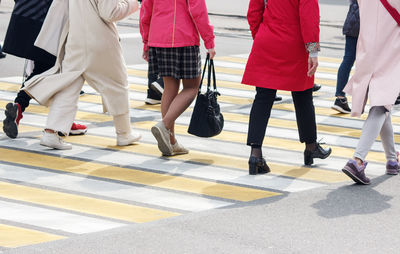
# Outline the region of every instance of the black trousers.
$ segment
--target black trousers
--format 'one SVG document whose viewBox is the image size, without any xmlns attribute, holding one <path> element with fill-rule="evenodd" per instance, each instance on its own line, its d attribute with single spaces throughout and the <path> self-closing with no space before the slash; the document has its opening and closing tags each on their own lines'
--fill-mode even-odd
<svg viewBox="0 0 400 254">
<path fill-rule="evenodd" d="M 55 62 L 46 62 L 34 61 L 34 67 L 33 71 L 26 80 L 27 81 L 33 77 L 34 76 L 42 73 L 46 71 L 54 66 Z M 25 91 L 21 90 L 20 90 L 15 99 L 14 102 L 19 104 L 21 107 L 22 112 L 26 111 L 25 110 L 29 105 L 31 98 Z M 21 89 L 25 86 L 22 84 Z"/>
<path fill-rule="evenodd" d="M 273 89 L 263 88 L 257 87 L 255 99 L 253 103 L 250 115 L 248 134 L 247 145 L 252 146 L 250 145 L 262 146 L 275 97 L 277 91 Z M 315 109 L 313 103 L 312 88 L 304 91 L 292 92 L 292 96 L 295 108 L 296 118 L 300 140 L 301 143 L 311 144 L 316 142 L 317 137 L 316 130 Z"/>
</svg>

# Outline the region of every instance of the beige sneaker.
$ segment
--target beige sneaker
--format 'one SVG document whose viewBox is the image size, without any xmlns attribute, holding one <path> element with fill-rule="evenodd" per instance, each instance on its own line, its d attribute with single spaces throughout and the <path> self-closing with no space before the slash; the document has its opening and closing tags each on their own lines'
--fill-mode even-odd
<svg viewBox="0 0 400 254">
<path fill-rule="evenodd" d="M 173 150 L 172 146 L 170 142 L 170 138 L 171 132 L 168 130 L 166 128 L 162 121 L 154 125 L 151 129 L 151 131 L 153 135 L 156 139 L 158 143 L 158 147 L 162 154 L 166 156 L 170 156 L 173 154 Z"/>
<path fill-rule="evenodd" d="M 142 136 L 138 133 L 132 132 L 131 134 L 127 135 L 117 135 L 117 146 L 126 146 L 131 145 L 140 140 Z"/>
<path fill-rule="evenodd" d="M 183 146 L 177 142 L 176 143 L 172 145 L 172 149 L 173 149 L 172 155 L 177 155 L 188 154 L 189 152 L 190 151 Z"/>
<path fill-rule="evenodd" d="M 72 149 L 72 145 L 68 143 L 64 142 L 64 140 L 56 133 L 52 133 L 44 132 L 40 142 L 40 145 L 55 149 L 60 150 L 68 150 Z"/>
</svg>

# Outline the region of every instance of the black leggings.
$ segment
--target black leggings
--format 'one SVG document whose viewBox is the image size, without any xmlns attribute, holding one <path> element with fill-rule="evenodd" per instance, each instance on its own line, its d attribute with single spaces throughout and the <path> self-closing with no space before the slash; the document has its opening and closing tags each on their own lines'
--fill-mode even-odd
<svg viewBox="0 0 400 254">
<path fill-rule="evenodd" d="M 248 133 L 247 145 L 252 146 L 262 146 L 271 112 L 271 111 L 277 91 L 273 89 L 263 88 L 256 87 L 257 93 L 251 109 Z M 300 142 L 308 144 L 315 143 L 317 138 L 316 129 L 315 111 L 313 103 L 312 88 L 304 91 L 291 92 L 295 108 L 296 118 L 300 140 Z"/>
<path fill-rule="evenodd" d="M 42 73 L 53 67 L 55 63 L 34 61 L 34 67 L 33 71 L 26 80 L 27 81 L 33 77 L 34 76 Z M 25 110 L 29 105 L 31 98 L 25 91 L 21 90 L 20 90 L 17 95 L 17 96 L 14 101 L 14 102 L 19 104 L 23 113 Z M 21 89 L 25 86 L 22 84 Z"/>
</svg>

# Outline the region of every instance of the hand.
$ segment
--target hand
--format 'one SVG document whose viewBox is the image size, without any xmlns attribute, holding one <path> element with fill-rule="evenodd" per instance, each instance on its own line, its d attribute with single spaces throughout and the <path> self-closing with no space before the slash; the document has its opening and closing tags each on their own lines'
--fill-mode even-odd
<svg viewBox="0 0 400 254">
<path fill-rule="evenodd" d="M 208 54 L 210 55 L 210 59 L 213 59 L 216 54 L 216 52 L 214 48 L 210 49 L 208 49 Z"/>
<path fill-rule="evenodd" d="M 142 56 L 145 61 L 149 62 L 149 50 L 146 50 L 145 52 L 144 50 Z"/>
<path fill-rule="evenodd" d="M 315 73 L 317 69 L 318 65 L 318 57 L 309 57 L 308 60 L 308 70 L 307 75 L 308 77 L 312 77 Z"/>
</svg>

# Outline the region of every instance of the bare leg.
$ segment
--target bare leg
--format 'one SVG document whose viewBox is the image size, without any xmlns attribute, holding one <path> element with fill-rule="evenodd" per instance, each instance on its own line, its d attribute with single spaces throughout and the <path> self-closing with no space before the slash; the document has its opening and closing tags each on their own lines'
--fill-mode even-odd
<svg viewBox="0 0 400 254">
<path fill-rule="evenodd" d="M 171 145 L 176 143 L 174 132 L 174 124 L 176 119 L 188 108 L 195 98 L 197 94 L 200 83 L 200 76 L 193 79 L 183 79 L 183 87 L 182 91 L 178 95 L 179 87 L 179 81 L 174 78 L 170 77 L 164 77 L 164 94 L 163 92 L 161 107 L 164 125 L 174 134 L 171 137 Z"/>
</svg>

